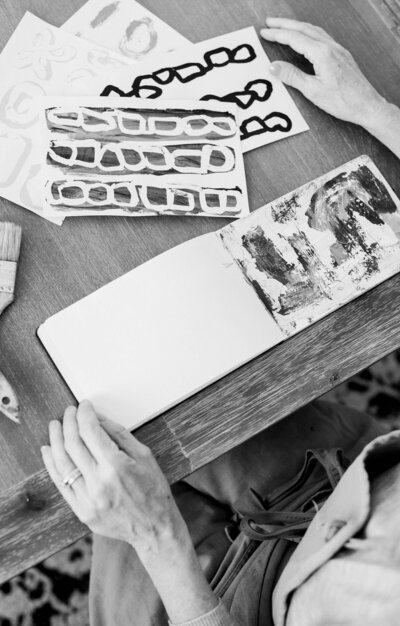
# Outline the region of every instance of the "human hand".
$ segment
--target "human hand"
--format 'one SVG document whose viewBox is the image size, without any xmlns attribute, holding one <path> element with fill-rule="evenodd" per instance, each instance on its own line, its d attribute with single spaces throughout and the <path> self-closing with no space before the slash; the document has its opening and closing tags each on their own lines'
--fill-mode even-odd
<svg viewBox="0 0 400 626">
<path fill-rule="evenodd" d="M 62 423 L 54 419 L 49 426 L 50 445 L 42 448 L 43 460 L 51 478 L 78 518 L 94 532 L 112 538 L 126 541 L 134 547 L 160 595 L 171 621 L 179 623 L 191 620 L 212 610 L 218 603 L 202 572 L 186 525 L 178 509 L 166 479 L 149 449 L 138 441 L 129 431 L 109 420 L 97 416 L 90 402 L 80 402 L 78 409 L 72 406 L 66 409 Z M 75 471 L 76 477 L 70 486 L 63 484 L 63 480 Z"/>
<path fill-rule="evenodd" d="M 364 76 L 349 51 L 339 44 L 320 27 L 290 19 L 270 17 L 266 21 L 267 28 L 261 30 L 262 39 L 287 45 L 308 59 L 314 67 L 315 75 L 306 74 L 290 63 L 282 61 L 274 61 L 271 65 L 271 74 L 288 85 L 296 88 L 313 103 L 328 113 L 340 119 L 358 124 L 368 129 L 373 128 L 380 113 L 388 104 Z"/>
<path fill-rule="evenodd" d="M 168 483 L 149 448 L 139 442 L 129 431 L 109 420 L 97 416 L 90 402 L 84 400 L 77 409 L 71 406 L 66 409 L 62 423 L 54 419 L 49 426 L 50 446 L 43 446 L 42 451 L 44 463 L 53 481 L 78 518 L 96 533 L 128 542 L 136 549 L 140 557 L 157 556 L 161 551 L 169 549 L 184 536 L 186 538 L 187 529 L 173 498 Z M 69 486 L 63 485 L 63 479 L 72 473 L 76 467 L 82 474 Z"/>
</svg>

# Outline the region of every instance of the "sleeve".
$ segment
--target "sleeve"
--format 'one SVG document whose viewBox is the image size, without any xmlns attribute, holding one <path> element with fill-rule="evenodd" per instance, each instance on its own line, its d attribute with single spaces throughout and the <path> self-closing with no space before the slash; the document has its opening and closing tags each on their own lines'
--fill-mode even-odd
<svg viewBox="0 0 400 626">
<path fill-rule="evenodd" d="M 211 611 L 195 619 L 191 620 L 187 622 L 177 624 L 175 623 L 169 622 L 169 626 L 237 626 L 236 622 L 233 619 L 229 614 L 225 606 L 221 600 L 220 600 L 218 605 Z"/>
</svg>

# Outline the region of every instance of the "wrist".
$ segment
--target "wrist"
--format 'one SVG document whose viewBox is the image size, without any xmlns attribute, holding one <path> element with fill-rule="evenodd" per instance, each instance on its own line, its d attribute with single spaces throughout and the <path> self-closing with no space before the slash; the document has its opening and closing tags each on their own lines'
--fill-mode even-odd
<svg viewBox="0 0 400 626">
<path fill-rule="evenodd" d="M 159 567 L 161 563 L 170 563 L 183 558 L 194 549 L 187 526 L 183 519 L 180 515 L 171 523 L 164 524 L 159 529 L 152 529 L 152 535 L 139 541 L 130 542 L 135 549 L 142 563 L 147 569 L 151 569 Z"/>
<path fill-rule="evenodd" d="M 396 108 L 382 96 L 377 93 L 377 98 L 370 102 L 368 108 L 359 123 L 367 131 L 375 136 L 379 135 L 388 125 L 390 122 L 390 118 L 392 114 L 392 109 Z"/>
<path fill-rule="evenodd" d="M 172 623 L 184 623 L 204 615 L 213 610 L 218 604 L 218 599 L 212 591 L 202 571 L 192 542 L 185 524 L 185 531 L 169 534 L 169 539 L 160 543 L 156 550 L 143 550 L 136 548 L 139 557 L 159 594 L 167 612 L 169 618 Z"/>
</svg>

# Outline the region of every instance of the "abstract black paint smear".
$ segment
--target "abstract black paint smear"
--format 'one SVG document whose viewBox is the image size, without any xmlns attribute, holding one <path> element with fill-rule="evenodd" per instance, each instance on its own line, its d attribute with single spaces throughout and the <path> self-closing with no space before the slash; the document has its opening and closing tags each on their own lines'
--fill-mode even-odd
<svg viewBox="0 0 400 626">
<path fill-rule="evenodd" d="M 279 282 L 285 288 L 279 298 L 279 310 L 255 279 L 252 279 L 252 283 L 267 309 L 272 313 L 286 315 L 301 307 L 316 301 L 326 294 L 325 287 L 326 273 L 324 267 L 315 250 L 308 240 L 305 234 L 299 231 L 290 237 L 288 241 L 296 255 L 297 263 L 289 263 L 282 254 L 260 225 L 258 225 L 242 237 L 242 244 L 245 249 L 255 261 L 256 268 L 266 276 Z"/>
<path fill-rule="evenodd" d="M 358 170 L 350 173 L 342 173 L 327 182 L 313 194 L 307 214 L 309 227 L 319 231 L 330 230 L 335 236 L 336 241 L 330 249 L 334 265 L 339 265 L 353 256 L 357 250 L 362 250 L 366 256 L 366 266 L 370 274 L 379 269 L 379 262 L 376 256 L 376 245 L 367 243 L 365 231 L 361 227 L 357 216 L 361 216 L 374 225 L 385 225 L 379 214 L 396 212 L 396 205 L 383 184 L 373 174 L 367 166 L 361 166 Z"/>
<path fill-rule="evenodd" d="M 244 227 L 229 226 L 221 231 L 221 238 L 260 299 L 285 331 L 307 320 L 311 323 L 316 315 L 313 311 L 328 312 L 348 300 L 352 292 L 356 295 L 360 288 L 364 290 L 376 280 L 387 262 L 396 267 L 396 232 L 382 218 L 398 214 L 398 207 L 388 188 L 365 163 L 365 156 L 358 165 L 304 186 L 295 192 L 260 209 L 260 220 L 257 221 L 257 211 L 244 222 Z M 289 316 L 287 322 L 281 316 Z M 298 312 L 298 317 L 289 317 Z"/>
</svg>

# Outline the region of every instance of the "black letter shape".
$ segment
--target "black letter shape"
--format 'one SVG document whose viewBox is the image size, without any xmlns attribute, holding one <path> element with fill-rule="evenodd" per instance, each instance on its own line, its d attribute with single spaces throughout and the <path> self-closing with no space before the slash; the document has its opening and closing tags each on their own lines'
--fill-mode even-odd
<svg viewBox="0 0 400 626">
<path fill-rule="evenodd" d="M 126 93 L 117 87 L 112 85 L 107 85 L 100 94 L 100 96 L 107 96 L 111 94 L 116 94 L 122 97 L 131 95 L 130 92 Z"/>
<path fill-rule="evenodd" d="M 168 67 L 164 68 L 162 68 L 152 73 L 152 76 L 155 81 L 159 84 L 161 84 L 165 85 L 171 83 L 175 77 L 175 75 L 174 68 Z M 163 74 L 166 74 L 166 77 L 162 77 Z"/>
<path fill-rule="evenodd" d="M 220 47 L 213 50 L 209 51 L 204 54 L 204 59 L 209 69 L 216 67 L 223 67 L 227 65 L 231 62 L 230 57 L 232 51 L 225 47 Z M 224 61 L 218 61 L 218 59 L 214 59 L 212 58 L 222 54 L 226 56 Z"/>
<path fill-rule="evenodd" d="M 265 79 L 256 79 L 246 84 L 245 89 L 247 91 L 251 91 L 256 94 L 255 98 L 259 101 L 265 101 L 269 99 L 272 93 L 273 89 L 272 83 Z M 261 95 L 254 89 L 258 86 L 262 86 L 265 90 L 263 95 Z"/>
<path fill-rule="evenodd" d="M 248 44 L 242 44 L 234 48 L 230 53 L 230 61 L 233 63 L 248 63 L 252 61 L 256 58 L 256 54 L 253 47 Z M 241 51 L 247 51 L 248 55 L 247 57 L 240 59 L 241 58 L 236 58 Z"/>
<path fill-rule="evenodd" d="M 252 91 L 245 91 L 241 92 L 234 92 L 221 96 L 210 94 L 205 95 L 200 99 L 205 101 L 214 100 L 221 102 L 228 102 L 236 104 L 239 108 L 244 109 L 248 109 L 254 102 L 257 98 L 256 92 Z"/>
<path fill-rule="evenodd" d="M 205 75 L 210 70 L 199 63 L 186 63 L 175 67 L 175 76 L 180 82 L 185 83 L 189 82 L 195 79 Z M 180 74 L 180 72 L 184 72 L 186 70 L 193 70 L 188 75 Z"/>
<path fill-rule="evenodd" d="M 266 128 L 270 132 L 280 131 L 283 132 L 289 132 L 292 127 L 292 122 L 290 118 L 286 114 L 278 112 L 272 112 L 263 118 Z M 268 122 L 274 118 L 280 118 L 284 123 L 277 122 L 269 127 Z"/>
<path fill-rule="evenodd" d="M 137 77 L 132 84 L 132 88 L 128 95 L 131 96 L 140 97 L 140 91 L 146 89 L 150 91 L 151 95 L 144 97 L 153 98 L 157 98 L 163 94 L 163 90 L 155 85 L 149 85 L 144 81 L 153 81 L 154 79 L 152 73 L 147 75 L 142 75 Z"/>
<path fill-rule="evenodd" d="M 246 139 L 250 137 L 268 132 L 274 132 L 278 131 L 285 132 L 289 132 L 292 127 L 292 123 L 290 119 L 286 114 L 278 112 L 273 112 L 262 118 L 257 116 L 253 116 L 247 119 L 240 125 L 241 139 Z M 277 122 L 278 123 L 268 126 L 268 121 L 273 118 L 280 118 L 285 124 Z M 249 127 L 253 124 L 255 127 L 252 131 Z"/>
</svg>

